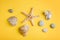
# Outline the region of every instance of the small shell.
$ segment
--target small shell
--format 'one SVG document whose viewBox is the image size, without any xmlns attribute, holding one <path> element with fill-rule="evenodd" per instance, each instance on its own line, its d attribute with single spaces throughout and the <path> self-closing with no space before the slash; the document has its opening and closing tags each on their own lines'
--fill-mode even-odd
<svg viewBox="0 0 60 40">
<path fill-rule="evenodd" d="M 13 10 L 11 9 L 8 10 L 9 13 L 13 13 Z"/>
<path fill-rule="evenodd" d="M 50 24 L 51 29 L 52 28 L 55 28 L 55 24 L 51 23 L 53 24 Z"/>
<path fill-rule="evenodd" d="M 17 18 L 14 16 L 13 16 L 9 18 L 8 21 L 12 26 L 15 26 L 17 23 Z"/>
<path fill-rule="evenodd" d="M 47 15 L 46 16 L 47 21 L 48 20 L 52 18 L 50 17 L 53 15 L 49 14 Z"/>
<path fill-rule="evenodd" d="M 45 28 L 41 30 L 44 32 L 48 32 L 48 30 L 49 29 Z"/>
<path fill-rule="evenodd" d="M 45 16 L 51 13 L 49 10 L 45 10 L 47 11 L 44 11 L 44 14 Z"/>
<path fill-rule="evenodd" d="M 50 19 L 52 15 L 50 11 L 48 10 L 47 9 L 44 13 L 45 16 L 48 21 Z"/>
<path fill-rule="evenodd" d="M 23 26 L 19 28 L 20 33 L 24 36 L 26 36 L 29 29 L 29 26 L 25 25 L 27 26 Z"/>
<path fill-rule="evenodd" d="M 44 21 L 42 20 L 39 21 L 39 26 L 44 26 Z"/>
</svg>

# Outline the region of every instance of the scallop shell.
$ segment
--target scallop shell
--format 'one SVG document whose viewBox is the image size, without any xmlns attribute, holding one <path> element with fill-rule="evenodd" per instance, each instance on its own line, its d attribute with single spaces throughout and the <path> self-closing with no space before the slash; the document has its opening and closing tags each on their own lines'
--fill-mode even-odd
<svg viewBox="0 0 60 40">
<path fill-rule="evenodd" d="M 13 26 L 15 26 L 17 23 L 17 17 L 13 16 L 9 18 L 8 17 L 8 22 Z"/>
<path fill-rule="evenodd" d="M 23 26 L 19 28 L 20 33 L 24 36 L 26 36 L 28 32 L 29 28 L 29 26 Z"/>
</svg>

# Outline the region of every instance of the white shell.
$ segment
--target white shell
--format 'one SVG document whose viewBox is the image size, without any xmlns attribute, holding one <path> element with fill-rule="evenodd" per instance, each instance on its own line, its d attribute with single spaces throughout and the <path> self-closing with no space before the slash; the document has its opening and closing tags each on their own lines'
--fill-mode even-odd
<svg viewBox="0 0 60 40">
<path fill-rule="evenodd" d="M 52 28 L 55 28 L 55 24 L 51 23 L 53 24 L 50 24 L 51 29 Z"/>
<path fill-rule="evenodd" d="M 52 15 L 51 14 L 47 14 L 49 15 L 46 15 L 46 19 L 48 20 L 51 19 Z"/>
<path fill-rule="evenodd" d="M 25 25 L 27 26 L 23 26 L 19 28 L 20 32 L 23 36 L 26 36 L 29 29 L 29 26 Z"/>
<path fill-rule="evenodd" d="M 52 15 L 50 11 L 48 10 L 47 9 L 44 13 L 45 16 L 48 21 L 50 19 Z"/>
<path fill-rule="evenodd" d="M 51 13 L 49 10 L 45 10 L 44 13 L 45 16 Z"/>
<path fill-rule="evenodd" d="M 42 20 L 39 21 L 39 26 L 44 26 L 44 21 Z"/>
<path fill-rule="evenodd" d="M 8 21 L 12 26 L 15 26 L 17 23 L 17 18 L 14 16 L 13 16 L 9 18 Z"/>
<path fill-rule="evenodd" d="M 44 32 L 48 32 L 48 30 L 49 29 L 45 28 L 41 30 Z"/>
</svg>

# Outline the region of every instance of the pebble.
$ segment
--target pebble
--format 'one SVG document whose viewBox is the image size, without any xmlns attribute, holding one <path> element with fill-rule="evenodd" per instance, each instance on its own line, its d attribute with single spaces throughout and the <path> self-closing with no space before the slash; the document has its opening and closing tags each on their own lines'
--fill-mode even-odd
<svg viewBox="0 0 60 40">
<path fill-rule="evenodd" d="M 44 21 L 42 20 L 39 21 L 39 26 L 44 26 Z"/>
<path fill-rule="evenodd" d="M 51 28 L 55 28 L 55 24 L 53 23 L 51 24 L 50 25 Z"/>
<path fill-rule="evenodd" d="M 13 13 L 13 9 L 9 9 L 8 11 L 9 13 Z"/>
<path fill-rule="evenodd" d="M 49 29 L 45 28 L 41 30 L 44 32 L 48 32 L 48 30 Z"/>
<path fill-rule="evenodd" d="M 17 23 L 17 17 L 13 16 L 9 18 L 8 17 L 8 22 L 13 26 L 15 26 Z"/>
</svg>

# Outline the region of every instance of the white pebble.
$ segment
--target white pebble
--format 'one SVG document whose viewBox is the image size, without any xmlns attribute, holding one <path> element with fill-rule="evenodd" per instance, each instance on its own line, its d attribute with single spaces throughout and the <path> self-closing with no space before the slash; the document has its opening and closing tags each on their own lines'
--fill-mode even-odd
<svg viewBox="0 0 60 40">
<path fill-rule="evenodd" d="M 52 28 L 55 28 L 55 24 L 51 23 L 53 24 L 50 24 L 51 29 Z"/>
<path fill-rule="evenodd" d="M 45 28 L 41 30 L 44 32 L 48 32 L 48 30 L 49 29 Z"/>
<path fill-rule="evenodd" d="M 44 26 L 44 21 L 42 20 L 39 21 L 39 26 Z"/>
</svg>

